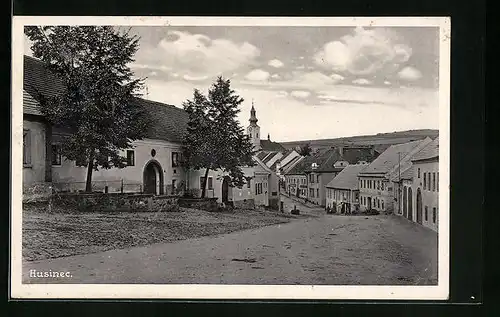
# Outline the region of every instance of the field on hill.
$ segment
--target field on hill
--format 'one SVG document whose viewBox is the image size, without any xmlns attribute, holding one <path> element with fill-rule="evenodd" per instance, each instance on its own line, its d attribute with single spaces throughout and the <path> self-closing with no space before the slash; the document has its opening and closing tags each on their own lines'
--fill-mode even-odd
<svg viewBox="0 0 500 317">
<path fill-rule="evenodd" d="M 417 130 L 401 131 L 389 133 L 381 133 L 374 135 L 357 136 L 337 138 L 328 139 L 306 140 L 286 142 L 280 142 L 285 148 L 290 149 L 307 144 L 308 142 L 312 149 L 320 148 L 343 145 L 367 145 L 365 146 L 373 145 L 379 152 L 384 150 L 391 145 L 404 143 L 428 137 L 433 139 L 439 135 L 439 130 L 434 130 L 426 129 L 424 130 Z"/>
</svg>

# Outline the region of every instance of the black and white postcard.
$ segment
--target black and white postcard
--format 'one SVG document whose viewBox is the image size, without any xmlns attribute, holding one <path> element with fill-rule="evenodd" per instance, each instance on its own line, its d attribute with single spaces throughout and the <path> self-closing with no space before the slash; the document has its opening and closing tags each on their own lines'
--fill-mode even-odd
<svg viewBox="0 0 500 317">
<path fill-rule="evenodd" d="M 12 150 L 11 297 L 16 298 L 268 299 L 412 299 L 435 300 L 448 298 L 449 280 L 450 19 L 445 17 L 324 18 L 174 17 L 70 17 L 14 16 L 12 43 Z"/>
</svg>

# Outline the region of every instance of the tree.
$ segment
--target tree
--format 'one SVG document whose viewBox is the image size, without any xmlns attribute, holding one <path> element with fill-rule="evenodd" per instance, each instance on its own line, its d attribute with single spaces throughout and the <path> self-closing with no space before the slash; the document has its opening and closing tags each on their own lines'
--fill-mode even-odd
<svg viewBox="0 0 500 317">
<path fill-rule="evenodd" d="M 239 107 L 244 100 L 231 89 L 229 81 L 219 76 L 208 92 L 208 96 L 204 96 L 199 90 L 194 90 L 193 99 L 182 103 L 189 117 L 188 126 L 183 148 L 183 163 L 186 168 L 191 168 L 195 170 L 205 169 L 205 175 L 201 193 L 201 198 L 205 197 L 206 187 L 208 176 L 210 170 L 221 170 L 229 175 L 229 185 L 240 188 L 247 182 L 242 170 L 242 166 L 254 166 L 253 155 L 253 147 L 248 136 L 235 117 L 240 111 Z"/>
<path fill-rule="evenodd" d="M 309 143 L 307 143 L 300 147 L 299 154 L 303 156 L 309 156 L 311 154 L 312 150 Z"/>
<path fill-rule="evenodd" d="M 39 94 L 41 110 L 51 124 L 68 131 L 61 144 L 61 154 L 68 159 L 87 165 L 86 191 L 92 191 L 92 172 L 100 167 L 107 169 L 114 167 L 121 168 L 126 167 L 126 159 L 119 152 L 130 147 L 133 140 L 142 139 L 145 135 L 147 122 L 135 98 L 139 96 L 143 85 L 143 79 L 135 79 L 128 64 L 134 61 L 133 57 L 139 48 L 138 37 L 129 35 L 129 31 L 121 32 L 109 26 L 46 26 L 44 27 L 25 27 L 25 33 L 33 43 L 31 48 L 34 56 L 44 62 L 47 66 L 63 83 L 64 90 L 56 96 L 47 96 Z"/>
</svg>

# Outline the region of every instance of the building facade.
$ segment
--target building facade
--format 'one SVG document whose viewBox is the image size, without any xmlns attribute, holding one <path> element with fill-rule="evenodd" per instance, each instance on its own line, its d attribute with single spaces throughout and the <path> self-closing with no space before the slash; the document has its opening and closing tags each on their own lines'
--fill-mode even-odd
<svg viewBox="0 0 500 317">
<path fill-rule="evenodd" d="M 391 146 L 387 149 L 364 169 L 359 175 L 360 201 L 360 207 L 362 211 L 369 210 L 376 210 L 380 212 L 390 213 L 394 212 L 394 201 L 395 197 L 393 185 L 394 185 L 393 179 L 399 177 L 400 173 L 411 166 L 411 158 L 432 141 L 429 137 L 424 139 Z"/>
<path fill-rule="evenodd" d="M 327 210 L 336 213 L 355 213 L 360 211 L 360 204 L 358 174 L 368 165 L 366 164 L 347 165 L 335 178 L 326 185 L 326 206 Z"/>
</svg>

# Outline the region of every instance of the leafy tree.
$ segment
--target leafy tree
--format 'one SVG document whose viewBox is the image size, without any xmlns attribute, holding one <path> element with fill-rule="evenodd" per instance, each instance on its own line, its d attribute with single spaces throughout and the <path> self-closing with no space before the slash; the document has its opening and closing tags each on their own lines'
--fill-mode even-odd
<svg viewBox="0 0 500 317">
<path fill-rule="evenodd" d="M 210 170 L 221 170 L 229 175 L 229 185 L 240 188 L 247 182 L 241 166 L 254 166 L 253 155 L 253 147 L 248 136 L 235 117 L 240 111 L 239 107 L 244 100 L 231 89 L 229 81 L 219 77 L 209 90 L 206 97 L 198 90 L 194 90 L 193 99 L 182 103 L 189 116 L 188 126 L 183 149 L 183 163 L 185 167 L 196 170 L 205 169 L 204 183 L 202 185 L 201 198 L 205 197 L 208 175 Z"/>
<path fill-rule="evenodd" d="M 309 143 L 307 143 L 300 147 L 299 154 L 303 156 L 309 156 L 311 154 L 312 150 Z"/>
<path fill-rule="evenodd" d="M 139 47 L 139 38 L 108 26 L 45 26 L 43 27 L 25 27 L 25 33 L 33 43 L 31 48 L 35 57 L 41 59 L 54 74 L 59 77 L 64 86 L 63 92 L 54 97 L 39 94 L 42 112 L 52 124 L 68 131 L 68 135 L 63 138 L 61 146 L 62 155 L 68 159 L 83 162 L 87 167 L 86 191 L 92 191 L 92 172 L 100 167 L 107 169 L 114 167 L 121 168 L 126 167 L 126 158 L 120 155 L 120 151 L 130 147 L 133 140 L 142 139 L 145 135 L 147 122 L 135 100 L 143 86 L 143 79 L 134 79 L 128 64 L 134 61 L 133 57 Z"/>
</svg>

